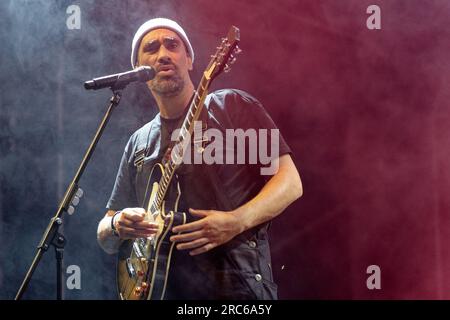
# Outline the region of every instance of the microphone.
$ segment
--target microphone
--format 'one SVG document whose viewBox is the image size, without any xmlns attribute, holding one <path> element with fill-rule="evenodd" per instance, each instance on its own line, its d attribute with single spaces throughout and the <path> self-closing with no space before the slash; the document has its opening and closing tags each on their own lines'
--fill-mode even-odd
<svg viewBox="0 0 450 320">
<path fill-rule="evenodd" d="M 129 83 L 138 81 L 141 82 L 147 82 L 155 77 L 155 70 L 148 66 L 141 66 L 133 70 L 121 73 L 95 78 L 84 83 L 84 88 L 87 90 L 96 90 L 109 87 L 113 89 L 122 89 L 126 87 Z"/>
</svg>

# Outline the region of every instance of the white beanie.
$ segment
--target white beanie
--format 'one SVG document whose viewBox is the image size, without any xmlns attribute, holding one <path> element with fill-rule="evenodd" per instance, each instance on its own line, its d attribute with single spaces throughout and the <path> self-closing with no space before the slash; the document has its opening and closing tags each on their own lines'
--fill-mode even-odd
<svg viewBox="0 0 450 320">
<path fill-rule="evenodd" d="M 134 69 L 137 62 L 137 56 L 139 48 L 141 41 L 145 34 L 146 34 L 152 30 L 160 28 L 169 29 L 177 33 L 183 41 L 193 62 L 194 60 L 194 52 L 190 42 L 185 32 L 180 25 L 176 22 L 172 20 L 165 18 L 155 18 L 145 22 L 145 23 L 141 25 L 134 36 L 132 43 L 131 64 Z"/>
</svg>

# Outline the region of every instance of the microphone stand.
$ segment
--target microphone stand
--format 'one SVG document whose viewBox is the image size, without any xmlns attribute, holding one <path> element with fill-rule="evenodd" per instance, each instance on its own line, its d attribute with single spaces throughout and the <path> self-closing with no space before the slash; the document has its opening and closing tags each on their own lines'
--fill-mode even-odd
<svg viewBox="0 0 450 320">
<path fill-rule="evenodd" d="M 50 245 L 54 245 L 55 249 L 57 272 L 57 300 L 63 300 L 63 272 L 62 268 L 63 262 L 64 247 L 66 243 L 65 237 L 60 233 L 59 228 L 63 223 L 62 212 L 74 213 L 74 208 L 72 205 L 76 206 L 83 192 L 77 185 L 88 163 L 102 134 L 111 116 L 113 110 L 119 104 L 121 97 L 121 91 L 127 85 L 122 85 L 119 87 L 112 87 L 113 95 L 110 100 L 108 108 L 89 147 L 88 148 L 72 181 L 67 189 L 54 217 L 50 219 L 50 221 L 37 248 L 37 252 L 29 269 L 14 299 L 19 301 L 27 288 L 32 276 L 40 261 L 43 255 L 48 249 Z"/>
</svg>

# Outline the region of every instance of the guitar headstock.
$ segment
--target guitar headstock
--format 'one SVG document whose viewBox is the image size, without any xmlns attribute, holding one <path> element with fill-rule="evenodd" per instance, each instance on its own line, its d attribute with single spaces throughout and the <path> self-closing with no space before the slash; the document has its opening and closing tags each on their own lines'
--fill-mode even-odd
<svg viewBox="0 0 450 320">
<path fill-rule="evenodd" d="M 240 39 L 240 32 L 238 28 L 232 25 L 226 37 L 222 39 L 221 44 L 217 47 L 217 51 L 210 57 L 212 58 L 209 64 L 204 73 L 205 79 L 211 80 L 216 77 L 222 72 L 229 72 L 232 64 L 236 61 L 236 57 L 242 50 L 238 46 Z"/>
</svg>

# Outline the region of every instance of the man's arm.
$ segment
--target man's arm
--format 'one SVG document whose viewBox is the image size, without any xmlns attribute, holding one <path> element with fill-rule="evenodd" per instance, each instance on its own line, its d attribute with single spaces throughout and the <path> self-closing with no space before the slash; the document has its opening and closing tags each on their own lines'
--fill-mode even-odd
<svg viewBox="0 0 450 320">
<path fill-rule="evenodd" d="M 302 196 L 303 192 L 302 183 L 298 172 L 294 164 L 290 155 L 286 154 L 279 158 L 279 170 L 265 185 L 258 194 L 257 196 L 242 206 L 235 210 L 234 214 L 241 222 L 243 229 L 241 232 L 268 221 L 274 218 L 284 211 L 290 204 Z"/>
<path fill-rule="evenodd" d="M 108 210 L 102 220 L 99 222 L 97 232 L 97 240 L 101 248 L 108 254 L 112 254 L 117 252 L 121 242 L 119 238 L 113 234 L 111 226 L 111 220 L 116 212 L 112 210 Z"/>
<path fill-rule="evenodd" d="M 203 253 L 210 250 L 215 247 L 227 242 L 237 235 L 249 229 L 272 219 L 281 213 L 285 208 L 302 195 L 303 191 L 301 180 L 298 172 L 294 164 L 290 155 L 286 154 L 279 158 L 279 167 L 278 171 L 265 185 L 255 197 L 240 207 L 230 212 L 225 212 L 213 210 L 200 210 L 190 209 L 190 213 L 203 219 L 173 228 L 173 232 L 184 232 L 183 234 L 170 237 L 172 241 L 180 242 L 177 246 L 178 250 L 195 249 L 189 252 L 192 255 Z"/>
</svg>

